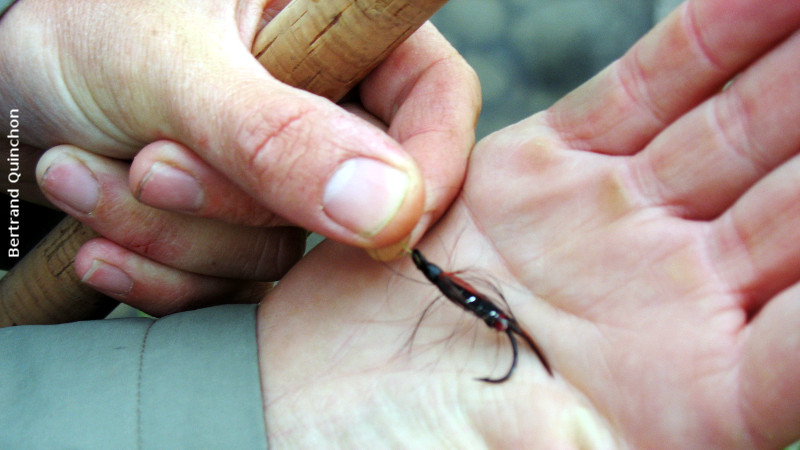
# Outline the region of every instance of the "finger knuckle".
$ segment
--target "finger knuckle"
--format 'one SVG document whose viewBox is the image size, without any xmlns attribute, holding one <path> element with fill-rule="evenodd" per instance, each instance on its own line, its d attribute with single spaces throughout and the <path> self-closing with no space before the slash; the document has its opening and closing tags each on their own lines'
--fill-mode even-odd
<svg viewBox="0 0 800 450">
<path fill-rule="evenodd" d="M 308 148 L 312 140 L 313 130 L 313 109 L 301 106 L 296 106 L 279 112 L 262 110 L 250 115 L 241 124 L 235 135 L 235 143 L 239 148 L 243 159 L 242 163 L 249 174 L 255 177 L 256 181 L 266 178 L 272 178 L 286 172 L 287 167 L 294 166 L 294 160 L 302 150 Z"/>
</svg>

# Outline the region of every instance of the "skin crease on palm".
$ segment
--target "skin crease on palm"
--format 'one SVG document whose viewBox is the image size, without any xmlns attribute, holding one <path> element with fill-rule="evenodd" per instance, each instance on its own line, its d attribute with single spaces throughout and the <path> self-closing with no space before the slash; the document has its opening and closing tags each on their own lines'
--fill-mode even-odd
<svg viewBox="0 0 800 450">
<path fill-rule="evenodd" d="M 325 242 L 300 263 L 260 305 L 259 336 L 267 433 L 271 445 L 313 446 L 333 442 L 344 446 L 477 448 L 781 448 L 800 437 L 800 333 L 800 267 L 800 193 L 797 119 L 800 105 L 780 100 L 799 97 L 798 66 L 800 35 L 789 36 L 800 20 L 800 11 L 789 2 L 776 2 L 773 11 L 751 2 L 698 2 L 683 6 L 621 60 L 549 110 L 485 138 L 474 150 L 462 192 L 447 214 L 417 245 L 429 260 L 448 270 L 462 269 L 499 287 L 520 324 L 532 334 L 554 368 L 555 378 L 550 378 L 530 351 L 521 346 L 519 365 L 509 381 L 498 386 L 478 382 L 473 378 L 505 373 L 511 358 L 508 340 L 444 299 L 424 317 L 410 347 L 407 343 L 423 311 L 438 294 L 406 258 L 387 265 L 372 261 L 359 250 Z M 738 24 L 763 23 L 753 40 Z M 660 96 L 679 88 L 681 95 Z M 736 81 L 721 90 L 736 73 Z"/>
</svg>

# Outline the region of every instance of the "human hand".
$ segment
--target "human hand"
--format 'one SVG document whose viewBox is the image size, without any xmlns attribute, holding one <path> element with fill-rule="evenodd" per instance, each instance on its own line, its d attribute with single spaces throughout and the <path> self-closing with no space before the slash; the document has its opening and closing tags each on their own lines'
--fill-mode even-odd
<svg viewBox="0 0 800 450">
<path fill-rule="evenodd" d="M 387 133 L 327 101 L 278 83 L 251 57 L 249 46 L 259 26 L 263 4 L 151 4 L 85 5 L 90 11 L 58 4 L 43 8 L 37 0 L 22 0 L 4 16 L 0 30 L 5 42 L 0 58 L 17 68 L 6 74 L 2 89 L 3 102 L 21 108 L 30 141 L 41 149 L 66 141 L 78 147 L 54 149 L 39 167 L 40 185 L 54 202 L 104 235 L 103 246 L 83 249 L 77 265 L 80 276 L 91 275 L 80 259 L 118 261 L 136 283 L 149 285 L 148 293 L 158 295 L 165 279 L 147 279 L 148 272 L 162 272 L 167 267 L 185 273 L 209 275 L 199 267 L 227 260 L 227 266 L 242 266 L 241 274 L 223 274 L 243 278 L 278 267 L 288 268 L 287 253 L 299 257 L 293 231 L 291 249 L 283 255 L 264 254 L 265 240 L 275 243 L 275 230 L 248 231 L 239 241 L 255 238 L 250 257 L 231 252 L 237 247 L 221 241 L 198 242 L 174 229 L 187 224 L 186 214 L 247 227 L 296 224 L 350 244 L 376 248 L 390 244 L 411 233 L 413 240 L 449 205 L 462 180 L 479 102 L 474 73 L 430 25 L 421 30 L 389 58 L 360 88 L 360 102 L 388 126 Z M 180 215 L 144 208 L 122 191 L 124 169 L 92 174 L 101 186 L 82 190 L 62 183 L 88 168 L 108 167 L 117 163 L 104 157 L 128 159 L 136 155 L 128 182 L 139 201 Z M 372 178 L 370 190 L 339 183 L 340 190 L 330 187 L 348 177 L 336 167 L 354 169 L 353 176 Z M 128 290 L 123 299 L 112 289 L 114 296 L 130 303 L 142 294 Z M 76 195 L 102 193 L 97 206 Z M 267 19 L 286 2 L 271 2 L 263 19 Z M 221 237 L 232 233 L 225 224 L 217 223 Z M 158 228 L 131 227 L 134 222 L 158 224 Z M 388 175 L 381 175 L 379 161 L 389 165 Z M 185 283 L 173 284 L 168 291 L 183 291 Z M 122 198 L 104 196 L 108 192 L 118 193 Z M 196 226 L 210 230 L 205 220 Z"/>
<path fill-rule="evenodd" d="M 428 310 L 415 332 L 418 320 L 437 293 L 407 260 L 388 266 L 372 262 L 356 251 L 332 243 L 312 252 L 264 299 L 259 314 L 259 338 L 268 438 L 275 444 L 355 443 L 504 448 L 781 448 L 800 437 L 800 266 L 800 208 L 798 104 L 800 40 L 800 5 L 792 1 L 773 2 L 768 9 L 758 2 L 703 1 L 686 3 L 610 68 L 547 111 L 484 139 L 474 151 L 463 193 L 439 225 L 419 245 L 431 262 L 497 283 L 518 321 L 534 336 L 556 374 L 550 379 L 531 351 L 520 345 L 519 365 L 509 381 L 495 386 L 472 378 L 505 373 L 511 358 L 507 339 L 445 300 Z"/>
</svg>

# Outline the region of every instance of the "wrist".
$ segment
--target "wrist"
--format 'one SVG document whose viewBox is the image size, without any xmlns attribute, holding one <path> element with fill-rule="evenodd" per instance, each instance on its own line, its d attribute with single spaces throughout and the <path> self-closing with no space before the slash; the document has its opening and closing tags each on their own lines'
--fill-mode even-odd
<svg viewBox="0 0 800 450">
<path fill-rule="evenodd" d="M 394 447 L 402 446 L 415 431 L 409 428 L 405 435 L 385 432 L 400 429 L 413 422 L 419 408 L 403 406 L 409 399 L 400 394 L 414 391 L 419 382 L 416 378 L 393 372 L 397 365 L 409 362 L 405 344 L 417 320 L 416 311 L 403 315 L 403 319 L 384 320 L 388 286 L 398 279 L 397 266 L 375 262 L 361 250 L 328 241 L 321 244 L 289 272 L 261 303 L 257 316 L 258 344 L 266 427 L 270 444 L 277 446 L 283 443 L 295 447 L 330 446 L 331 441 L 342 447 L 363 447 L 365 443 L 385 442 Z M 411 298 L 420 298 L 418 292 L 406 291 Z M 385 384 L 387 377 L 393 381 Z"/>
</svg>

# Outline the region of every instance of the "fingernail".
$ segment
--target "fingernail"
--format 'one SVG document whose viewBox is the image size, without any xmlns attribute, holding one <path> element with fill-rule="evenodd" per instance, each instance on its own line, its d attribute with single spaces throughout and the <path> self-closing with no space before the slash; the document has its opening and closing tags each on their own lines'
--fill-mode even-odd
<svg viewBox="0 0 800 450">
<path fill-rule="evenodd" d="M 140 184 L 137 194 L 137 198 L 144 203 L 154 207 L 170 210 L 191 212 L 199 210 L 205 202 L 204 190 L 196 178 L 184 171 L 163 162 L 156 162 L 151 167 Z"/>
<path fill-rule="evenodd" d="M 94 259 L 90 268 L 84 276 L 81 281 L 97 290 L 108 294 L 117 295 L 125 295 L 131 292 L 133 285 L 133 280 L 120 268 L 100 260 Z"/>
<path fill-rule="evenodd" d="M 342 163 L 328 182 L 323 195 L 323 209 L 328 216 L 341 225 L 363 236 L 370 237 L 381 231 L 393 218 L 401 206 L 409 188 L 409 177 L 406 173 L 373 159 L 363 158 L 353 158 Z"/>
<path fill-rule="evenodd" d="M 82 214 L 90 214 L 97 206 L 100 196 L 100 184 L 91 170 L 82 162 L 70 155 L 62 155 L 50 163 L 42 177 L 42 188 L 57 201 Z"/>
<path fill-rule="evenodd" d="M 408 236 L 399 242 L 390 246 L 376 249 L 367 249 L 366 252 L 372 259 L 382 262 L 388 262 L 398 258 L 409 252 L 408 244 L 410 241 L 410 236 Z"/>
</svg>

